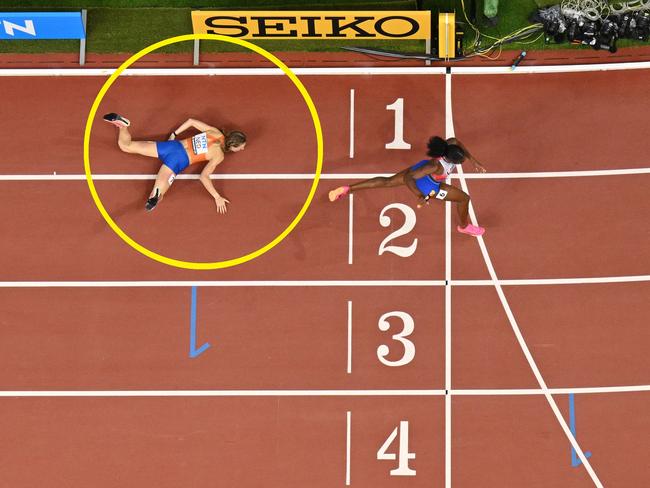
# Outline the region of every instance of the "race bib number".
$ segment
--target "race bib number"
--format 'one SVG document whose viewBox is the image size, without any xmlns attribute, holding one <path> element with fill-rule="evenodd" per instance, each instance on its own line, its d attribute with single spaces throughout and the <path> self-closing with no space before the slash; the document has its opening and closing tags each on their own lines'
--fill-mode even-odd
<svg viewBox="0 0 650 488">
<path fill-rule="evenodd" d="M 440 189 L 436 195 L 435 198 L 440 200 L 444 200 L 447 194 L 447 191 Z"/>
<path fill-rule="evenodd" d="M 192 142 L 192 146 L 194 154 L 198 155 L 200 154 L 204 154 L 208 152 L 208 141 L 206 133 L 200 133 L 200 134 L 193 136 L 191 140 Z"/>
</svg>

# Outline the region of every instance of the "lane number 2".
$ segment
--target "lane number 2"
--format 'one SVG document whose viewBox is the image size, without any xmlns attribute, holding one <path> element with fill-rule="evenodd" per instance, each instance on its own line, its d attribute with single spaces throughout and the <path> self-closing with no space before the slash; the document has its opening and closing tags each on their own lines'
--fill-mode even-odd
<svg viewBox="0 0 650 488">
<path fill-rule="evenodd" d="M 409 246 L 400 246 L 388 245 L 389 242 L 412 231 L 416 223 L 416 214 L 412 208 L 402 203 L 393 203 L 384 207 L 381 212 L 379 218 L 379 222 L 382 227 L 388 227 L 392 224 L 390 216 L 386 215 L 387 211 L 392 209 L 396 209 L 400 211 L 404 214 L 405 219 L 404 223 L 401 227 L 390 234 L 382 241 L 379 247 L 378 255 L 382 255 L 385 252 L 393 253 L 401 257 L 409 257 L 415 253 L 417 246 L 418 239 L 416 237 Z"/>
</svg>

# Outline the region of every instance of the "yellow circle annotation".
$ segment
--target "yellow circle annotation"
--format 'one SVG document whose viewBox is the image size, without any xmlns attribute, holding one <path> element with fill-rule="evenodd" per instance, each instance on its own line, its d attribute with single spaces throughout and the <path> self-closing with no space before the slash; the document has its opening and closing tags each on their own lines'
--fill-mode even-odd
<svg viewBox="0 0 650 488">
<path fill-rule="evenodd" d="M 109 78 L 101 88 L 92 105 L 86 122 L 83 153 L 86 178 L 92 198 L 104 219 L 115 233 L 126 243 L 134 249 L 152 259 L 171 266 L 188 269 L 219 269 L 235 266 L 249 261 L 265 253 L 277 245 L 290 234 L 304 216 L 312 201 L 321 175 L 323 159 L 323 138 L 321 125 L 317 110 L 307 90 L 295 74 L 280 60 L 271 53 L 256 45 L 240 39 L 214 34 L 189 34 L 169 38 L 153 44 L 143 49 L 126 60 Z M 308 196 L 297 215 L 293 220 L 282 232 L 266 245 L 244 256 L 223 261 L 211 262 L 195 262 L 178 260 L 154 252 L 146 248 L 127 235 L 114 221 L 104 207 L 94 185 L 90 166 L 89 147 L 92 125 L 98 108 L 108 90 L 121 73 L 139 59 L 149 53 L 160 48 L 174 43 L 194 40 L 213 40 L 236 44 L 249 49 L 263 56 L 284 72 L 299 90 L 308 108 L 312 118 L 316 136 L 317 146 L 317 158 L 315 174 Z"/>
</svg>

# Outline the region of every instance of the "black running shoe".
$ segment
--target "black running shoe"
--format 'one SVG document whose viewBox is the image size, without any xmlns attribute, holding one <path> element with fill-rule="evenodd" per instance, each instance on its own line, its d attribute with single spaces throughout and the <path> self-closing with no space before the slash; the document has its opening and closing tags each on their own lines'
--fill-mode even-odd
<svg viewBox="0 0 650 488">
<path fill-rule="evenodd" d="M 103 116 L 103 120 L 119 127 L 130 127 L 130 121 L 124 117 L 123 117 L 116 113 L 108 113 Z"/>
<path fill-rule="evenodd" d="M 159 193 L 159 189 L 156 188 L 155 193 L 155 195 L 151 197 L 146 201 L 145 206 L 146 211 L 151 211 L 155 208 L 158 203 L 160 199 Z"/>
</svg>

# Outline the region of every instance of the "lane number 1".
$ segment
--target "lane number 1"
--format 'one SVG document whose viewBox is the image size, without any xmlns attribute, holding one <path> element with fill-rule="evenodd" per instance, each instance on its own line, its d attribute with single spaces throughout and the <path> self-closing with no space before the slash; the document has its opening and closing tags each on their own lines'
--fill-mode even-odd
<svg viewBox="0 0 650 488">
<path fill-rule="evenodd" d="M 385 149 L 400 149 L 405 150 L 411 148 L 411 145 L 404 140 L 404 98 L 399 98 L 393 103 L 386 106 L 386 110 L 391 110 L 395 112 L 394 125 L 394 137 L 393 141 L 385 145 Z"/>
</svg>

